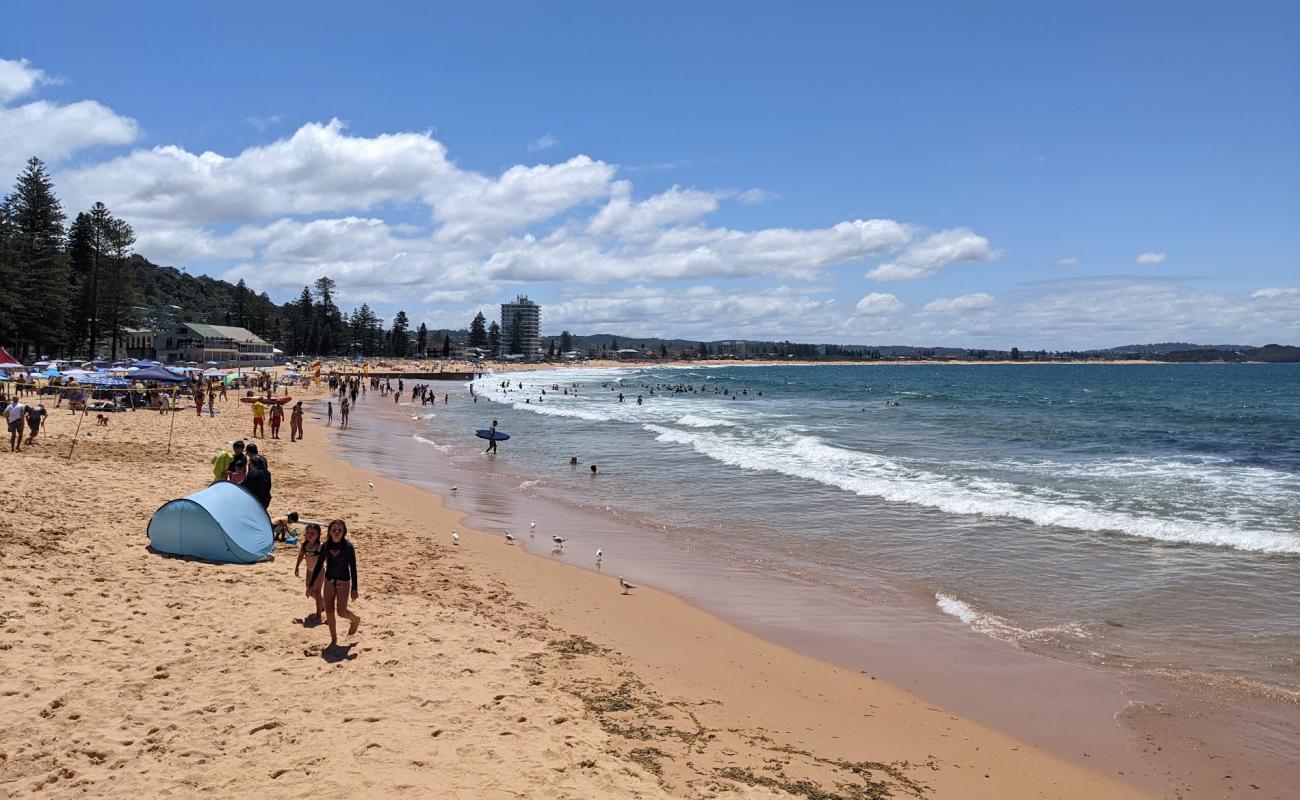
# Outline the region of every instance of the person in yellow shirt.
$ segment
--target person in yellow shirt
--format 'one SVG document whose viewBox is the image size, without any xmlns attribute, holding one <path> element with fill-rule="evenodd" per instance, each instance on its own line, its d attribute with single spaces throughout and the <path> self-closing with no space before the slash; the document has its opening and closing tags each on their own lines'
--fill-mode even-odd
<svg viewBox="0 0 1300 800">
<path fill-rule="evenodd" d="M 265 437 L 264 423 L 267 410 L 266 404 L 259 398 L 252 405 L 253 425 L 252 436 L 256 437 L 260 436 Z"/>
</svg>

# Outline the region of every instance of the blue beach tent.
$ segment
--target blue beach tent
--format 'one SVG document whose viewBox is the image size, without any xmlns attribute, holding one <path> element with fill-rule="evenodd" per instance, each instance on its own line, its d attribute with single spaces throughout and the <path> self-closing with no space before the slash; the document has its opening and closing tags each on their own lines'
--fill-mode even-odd
<svg viewBox="0 0 1300 800">
<path fill-rule="evenodd" d="M 154 366 L 142 369 L 131 374 L 132 379 L 138 381 L 151 381 L 169 383 L 180 383 L 187 382 L 189 378 L 171 371 L 161 366 Z"/>
<path fill-rule="evenodd" d="M 157 510 L 149 522 L 148 533 L 153 549 L 162 552 L 227 563 L 253 563 L 264 559 L 272 550 L 274 545 L 270 518 L 260 503 L 250 492 L 229 481 L 218 481 L 187 497 L 170 501 Z"/>
</svg>

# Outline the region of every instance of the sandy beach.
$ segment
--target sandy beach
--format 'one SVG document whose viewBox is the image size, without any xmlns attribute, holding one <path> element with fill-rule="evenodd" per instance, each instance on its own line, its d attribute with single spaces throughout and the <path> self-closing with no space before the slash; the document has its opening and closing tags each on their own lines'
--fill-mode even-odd
<svg viewBox="0 0 1300 800">
<path fill-rule="evenodd" d="M 162 556 L 147 550 L 146 524 L 158 505 L 203 487 L 211 478 L 210 457 L 233 438 L 247 434 L 247 415 L 232 399 L 215 418 L 178 413 L 172 453 L 164 453 L 170 417 L 146 412 L 113 415 L 107 429 L 84 422 L 73 458 L 67 457 L 77 416 L 52 408 L 46 431 L 28 451 L 9 455 L 0 526 L 0 706 L 8 723 L 0 732 L 0 791 L 9 796 L 102 796 L 779 797 L 1119 798 L 1145 796 L 1121 777 L 1098 774 L 935 706 L 867 674 L 848 671 L 759 639 L 668 595 L 644 588 L 624 597 L 612 577 L 556 565 L 463 526 L 437 495 L 366 472 L 328 455 L 330 431 L 309 414 L 305 443 L 268 440 L 263 448 L 275 479 L 272 515 L 295 509 L 314 519 L 346 518 L 358 550 L 362 628 L 332 651 L 324 627 L 303 624 L 311 605 L 293 574 L 294 548 L 278 546 L 274 560 L 250 566 L 219 565 Z M 461 531 L 461 546 L 451 547 L 450 529 Z"/>
</svg>

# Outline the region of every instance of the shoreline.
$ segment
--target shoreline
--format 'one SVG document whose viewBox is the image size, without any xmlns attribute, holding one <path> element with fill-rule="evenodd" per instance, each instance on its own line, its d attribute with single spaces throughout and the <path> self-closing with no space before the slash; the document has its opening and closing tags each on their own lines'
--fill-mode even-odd
<svg viewBox="0 0 1300 800">
<path fill-rule="evenodd" d="M 917 613 L 898 618 L 899 608 L 886 604 L 863 617 L 861 601 L 845 601 L 836 608 L 835 592 L 814 594 L 836 620 L 862 627 L 903 654 L 882 659 L 874 653 L 866 664 L 872 671 L 934 703 L 1018 737 L 1047 735 L 1048 751 L 1084 767 L 1105 764 L 1147 789 L 1178 787 L 1179 797 L 1220 796 L 1222 782 L 1247 773 L 1265 784 L 1265 797 L 1270 789 L 1300 776 L 1300 765 L 1288 762 L 1286 754 L 1295 723 L 1293 695 L 1247 693 L 1235 682 L 1206 684 L 1186 675 L 1127 673 L 1026 651 L 959 627 L 966 641 L 956 645 L 954 636 L 918 638 L 914 629 L 956 624 L 949 619 L 917 620 Z M 744 577 L 724 568 L 728 596 L 740 592 L 740 600 L 697 591 L 707 577 L 671 582 L 673 592 L 692 607 L 772 643 L 805 653 L 832 667 L 854 670 L 864 665 L 862 654 L 817 634 L 799 633 L 776 614 L 775 624 L 762 622 L 768 615 L 758 594 L 730 581 Z M 1097 732 L 1091 739 L 1047 727 L 1073 728 L 1089 716 L 1098 718 L 1083 727 L 1108 728 L 1112 715 L 1124 728 L 1125 743 L 1104 741 L 1118 737 Z M 964 674 L 946 674 L 926 661 L 964 658 L 990 679 L 987 689 L 979 689 L 979 680 Z M 380 415 L 429 444 L 426 428 L 410 425 L 415 404 L 389 410 L 381 404 Z M 386 443 L 410 441 L 405 433 L 396 439 L 383 435 L 381 465 L 366 465 L 401 480 L 401 457 Z M 1056 684 L 1080 692 L 1074 713 L 1048 708 Z M 512 514 L 501 512 L 495 522 L 514 529 L 529 503 L 523 500 Z M 608 530 L 604 540 L 582 535 L 583 544 L 608 546 Z M 1017 676 L 1014 689 L 996 680 L 1003 674 Z M 504 486 L 490 500 L 494 508 L 503 502 Z M 566 519 L 566 523 L 590 523 L 581 513 Z M 670 567 L 696 572 L 690 563 L 677 561 Z M 448 459 L 431 456 L 438 469 L 448 468 Z M 534 557 L 554 563 L 556 559 L 534 551 Z M 974 694 L 992 690 L 992 698 L 974 698 Z M 656 525 L 639 529 L 644 534 L 655 534 Z M 1250 723 L 1237 720 L 1248 707 Z M 591 567 L 562 563 L 589 572 Z M 415 482 L 433 491 L 422 478 Z M 784 580 L 772 574 L 778 588 Z M 809 606 L 795 599 L 795 608 Z M 355 442 L 364 449 L 372 443 Z"/>
<path fill-rule="evenodd" d="M 13 454 L 0 547 L 0 703 L 13 723 L 0 731 L 0 788 L 15 797 L 101 794 L 295 797 L 311 795 L 639 797 L 787 796 L 795 787 L 817 785 L 831 797 L 1146 797 L 1125 781 L 1077 766 L 872 677 L 775 645 L 668 594 L 645 588 L 622 596 L 609 576 L 559 566 L 462 526 L 462 546 L 451 548 L 446 531 L 464 518 L 434 494 L 330 456 L 336 437 L 311 410 L 305 443 L 264 442 L 276 481 L 272 513 L 348 519 L 360 560 L 362 630 L 338 651 L 327 651 L 325 630 L 302 623 L 310 604 L 292 573 L 294 549 L 277 546 L 274 560 L 242 567 L 159 556 L 145 549 L 147 519 L 165 501 L 200 489 L 212 478 L 208 459 L 225 441 L 246 434 L 243 410 L 231 401 L 216 418 L 136 412 L 113 415 L 109 428 L 86 426 L 72 462 L 64 458 L 77 418 L 59 409 L 29 453 Z M 159 444 L 174 420 L 177 446 L 166 455 Z M 325 395 L 314 389 L 304 398 L 314 405 Z"/>
</svg>

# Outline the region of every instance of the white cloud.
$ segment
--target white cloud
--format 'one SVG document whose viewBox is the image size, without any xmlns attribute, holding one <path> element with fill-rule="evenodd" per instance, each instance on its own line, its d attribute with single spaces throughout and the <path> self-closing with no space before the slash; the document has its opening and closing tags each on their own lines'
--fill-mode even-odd
<svg viewBox="0 0 1300 800">
<path fill-rule="evenodd" d="M 276 114 L 265 116 L 251 116 L 245 117 L 245 121 L 247 122 L 259 132 L 265 132 L 271 127 L 282 121 L 282 115 Z"/>
<path fill-rule="evenodd" d="M 43 70 L 33 67 L 27 59 L 13 60 L 0 59 L 0 103 L 7 103 L 31 93 L 37 86 L 54 82 Z"/>
<path fill-rule="evenodd" d="M 1081 263 L 1081 259 L 1078 257 L 1065 257 L 1057 260 L 1056 264 L 1060 266 L 1073 266 Z"/>
<path fill-rule="evenodd" d="M 722 193 L 685 189 L 674 186 L 667 191 L 635 203 L 625 193 L 611 199 L 589 222 L 587 228 L 588 232 L 597 236 L 640 236 L 656 231 L 665 226 L 689 222 L 717 210 Z"/>
<path fill-rule="evenodd" d="M 756 188 L 752 188 L 740 192 L 736 194 L 736 199 L 741 203 L 745 205 L 757 205 L 775 199 L 777 194 Z"/>
<path fill-rule="evenodd" d="M 11 106 L 10 102 L 31 93 L 40 86 L 56 82 L 25 60 L 16 61 L 0 59 L 0 175 L 11 176 L 17 174 L 28 159 L 35 156 L 50 164 L 55 164 L 83 150 L 94 147 L 129 144 L 138 137 L 138 127 L 134 120 L 116 113 L 98 102 L 85 100 L 64 105 L 42 100 Z"/>
<path fill-rule="evenodd" d="M 1251 296 L 1253 299 L 1262 300 L 1270 300 L 1296 298 L 1300 297 L 1300 288 L 1266 288 L 1255 291 Z"/>
<path fill-rule="evenodd" d="M 1163 252 L 1148 251 L 1139 254 L 1135 260 L 1137 264 L 1148 265 L 1152 265 L 1161 263 L 1165 261 L 1167 257 L 1167 253 Z"/>
<path fill-rule="evenodd" d="M 892 261 L 879 266 L 868 273 L 867 277 L 876 280 L 910 280 L 933 275 L 952 263 L 993 260 L 1001 254 L 991 248 L 987 239 L 966 228 L 956 228 L 941 231 L 911 245 Z"/>
<path fill-rule="evenodd" d="M 558 140 L 548 132 L 541 137 L 529 144 L 527 148 L 529 152 L 537 152 L 549 149 L 558 144 Z"/>
<path fill-rule="evenodd" d="M 856 305 L 856 311 L 859 313 L 877 315 L 886 315 L 896 313 L 902 310 L 906 307 L 902 301 L 891 293 L 881 293 L 877 292 L 868 294 L 861 298 Z"/>
<path fill-rule="evenodd" d="M 965 312 L 987 309 L 995 303 L 994 299 L 990 294 L 979 292 L 951 298 L 937 298 L 927 303 L 922 309 L 922 313 L 936 313 L 945 314 Z"/>
</svg>

